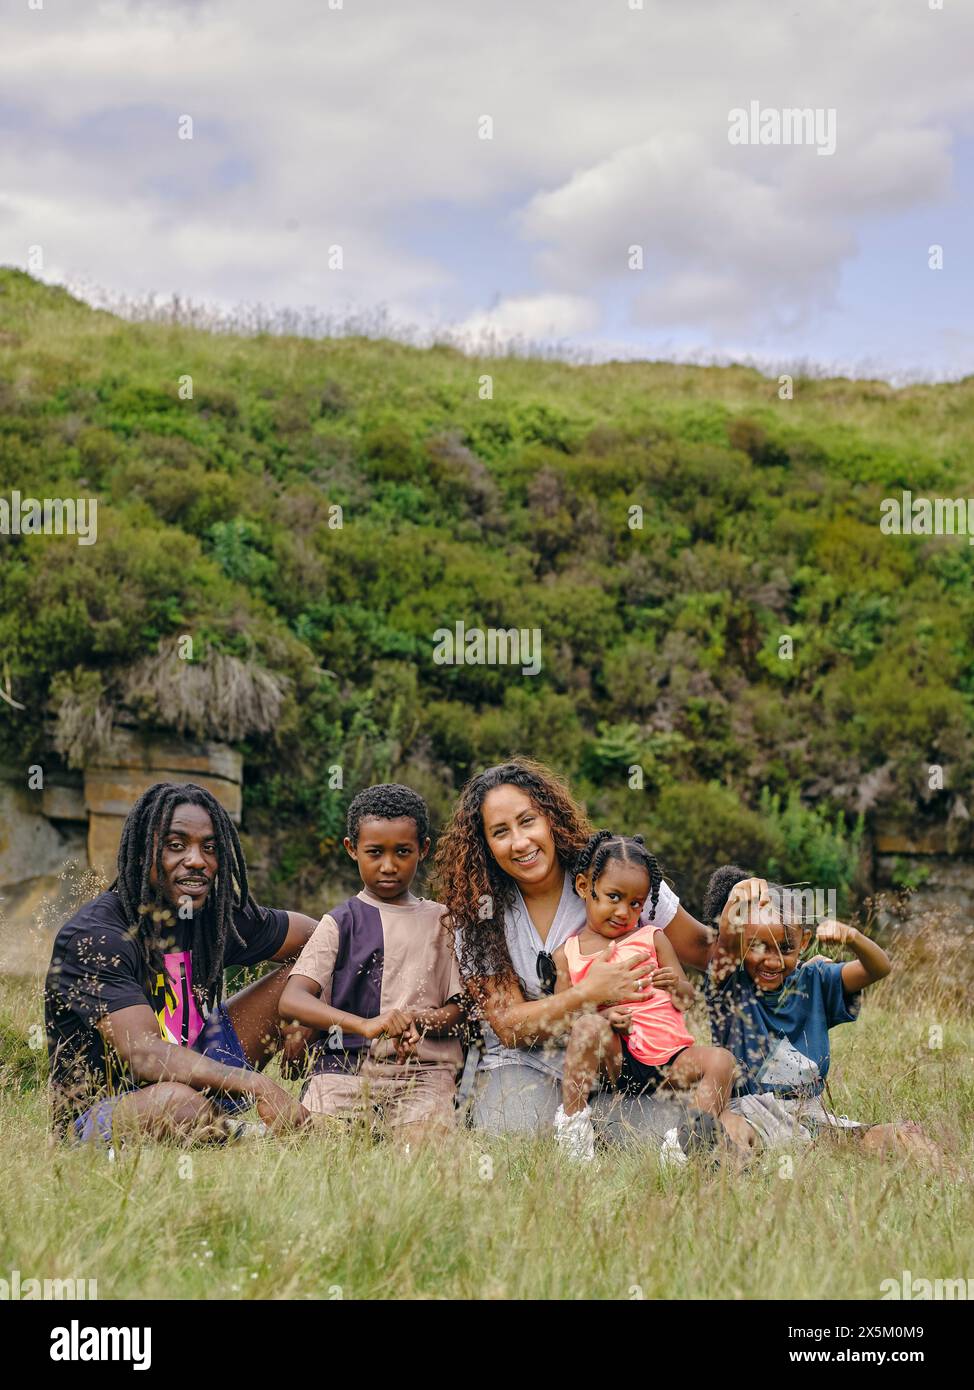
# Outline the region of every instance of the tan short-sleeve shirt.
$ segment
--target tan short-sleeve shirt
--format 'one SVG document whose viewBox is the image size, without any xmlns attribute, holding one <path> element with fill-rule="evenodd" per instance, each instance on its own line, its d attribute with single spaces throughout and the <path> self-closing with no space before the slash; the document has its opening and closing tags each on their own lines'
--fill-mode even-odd
<svg viewBox="0 0 974 1390">
<path fill-rule="evenodd" d="M 316 981 L 324 1002 L 362 1017 L 372 1017 L 394 1008 L 414 1013 L 442 1007 L 462 990 L 451 937 L 440 925 L 445 909 L 441 904 L 414 896 L 399 904 L 386 903 L 363 888 L 355 898 L 372 912 L 349 914 L 340 908 L 325 914 L 290 972 Z M 417 1046 L 416 1059 L 457 1067 L 463 1058 L 459 1039 L 425 1039 Z M 333 988 L 340 957 L 353 960 L 357 943 L 348 936 L 369 931 L 367 966 L 350 979 L 342 978 L 341 998 L 335 998 Z M 395 1046 L 389 1039 L 375 1039 L 369 1051 L 374 1061 L 395 1057 Z M 377 993 L 373 987 L 377 977 L 380 981 Z"/>
</svg>

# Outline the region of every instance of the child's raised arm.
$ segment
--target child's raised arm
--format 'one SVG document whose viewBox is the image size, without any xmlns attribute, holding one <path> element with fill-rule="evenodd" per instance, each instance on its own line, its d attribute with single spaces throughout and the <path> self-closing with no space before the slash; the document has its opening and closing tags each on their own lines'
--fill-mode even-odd
<svg viewBox="0 0 974 1390">
<path fill-rule="evenodd" d="M 886 952 L 875 942 L 851 926 L 834 920 L 824 920 L 818 925 L 816 936 L 819 943 L 847 945 L 855 954 L 858 959 L 843 964 L 841 974 L 843 989 L 848 994 L 854 994 L 888 975 L 892 967 L 891 962 Z"/>
<path fill-rule="evenodd" d="M 742 963 L 745 927 L 750 924 L 753 908 L 758 908 L 756 921 L 760 921 L 760 908 L 771 909 L 771 899 L 766 879 L 751 878 L 742 880 L 731 889 L 719 919 L 717 939 L 708 969 L 712 980 L 719 984 Z"/>
</svg>

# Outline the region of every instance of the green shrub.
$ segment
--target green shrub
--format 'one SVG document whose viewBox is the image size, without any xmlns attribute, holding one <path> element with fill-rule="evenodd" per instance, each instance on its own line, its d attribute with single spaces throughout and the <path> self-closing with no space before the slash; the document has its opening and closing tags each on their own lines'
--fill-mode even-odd
<svg viewBox="0 0 974 1390">
<path fill-rule="evenodd" d="M 700 914 L 705 889 L 711 873 L 722 864 L 736 863 L 759 872 L 763 866 L 775 861 L 781 847 L 780 831 L 759 814 L 747 806 L 739 795 L 717 783 L 685 782 L 666 786 L 657 798 L 646 800 L 647 841 L 673 879 L 677 893 L 691 912 Z"/>
<path fill-rule="evenodd" d="M 797 790 L 791 790 L 784 802 L 780 795 L 763 788 L 759 802 L 759 810 L 769 828 L 778 836 L 780 847 L 767 861 L 765 867 L 768 876 L 782 882 L 807 882 L 814 888 L 836 890 L 838 911 L 843 912 L 848 908 L 849 894 L 859 869 L 864 833 L 864 818 L 861 814 L 849 824 L 843 811 L 830 812 L 824 805 L 805 806 Z"/>
<path fill-rule="evenodd" d="M 268 853 L 296 882 L 345 872 L 338 845 L 345 805 L 364 779 L 414 777 L 442 809 L 472 770 L 520 750 L 557 765 L 601 818 L 649 833 L 693 905 L 715 863 L 725 859 L 854 892 L 860 829 L 848 813 L 863 779 L 889 765 L 878 808 L 910 820 L 923 768 L 936 761 L 960 793 L 974 775 L 974 552 L 962 537 L 883 536 L 878 504 L 901 488 L 961 496 L 974 432 L 974 389 L 969 382 L 894 391 L 880 383 L 802 378 L 788 403 L 754 370 L 619 362 L 586 367 L 527 357 L 480 358 L 357 337 L 323 340 L 207 333 L 182 323 L 122 322 L 15 271 L 0 270 L 0 492 L 98 499 L 98 544 L 82 548 L 73 537 L 0 535 L 0 757 L 16 765 L 49 751 L 52 696 L 66 756 L 83 759 L 127 673 L 179 636 L 284 681 L 275 727 L 245 738 L 247 823 L 273 817 Z M 540 628 L 543 666 L 535 677 L 505 666 L 436 664 L 433 633 L 461 621 L 469 627 Z M 807 803 L 823 786 L 836 788 L 828 813 Z M 180 399 L 179 379 L 194 378 L 195 399 Z"/>
</svg>

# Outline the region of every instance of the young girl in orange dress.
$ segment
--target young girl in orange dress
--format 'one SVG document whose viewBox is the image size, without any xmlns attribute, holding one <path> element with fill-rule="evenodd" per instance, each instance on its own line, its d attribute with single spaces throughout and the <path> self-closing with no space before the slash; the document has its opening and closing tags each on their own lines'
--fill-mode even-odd
<svg viewBox="0 0 974 1390">
<path fill-rule="evenodd" d="M 556 993 L 579 983 L 597 958 L 612 959 L 620 952 L 645 956 L 654 969 L 648 980 L 638 982 L 636 997 L 575 1019 L 565 1057 L 562 1103 L 555 1119 L 556 1141 L 573 1157 L 589 1161 L 594 1155 L 594 1134 L 588 1100 L 600 1077 L 619 1090 L 632 1094 L 646 1094 L 663 1087 L 694 1091 L 691 1104 L 723 1122 L 733 1138 L 734 1119 L 727 1127 L 724 1112 L 732 1091 L 737 1064 L 729 1050 L 695 1043 L 682 1016 L 695 995 L 665 934 L 651 924 L 662 881 L 660 867 L 640 836 L 630 838 L 602 830 L 592 836 L 576 863 L 575 890 L 585 904 L 586 924 L 553 955 L 558 974 Z M 650 923 L 641 927 L 639 918 L 648 897 L 651 906 Z M 682 1146 L 674 1141 L 665 1147 L 674 1158 L 683 1158 Z"/>
</svg>

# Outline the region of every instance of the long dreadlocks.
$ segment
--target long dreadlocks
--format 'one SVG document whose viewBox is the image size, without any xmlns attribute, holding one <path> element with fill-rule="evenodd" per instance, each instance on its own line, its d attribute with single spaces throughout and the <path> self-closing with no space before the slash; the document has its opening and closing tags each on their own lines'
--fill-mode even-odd
<svg viewBox="0 0 974 1390">
<path fill-rule="evenodd" d="M 225 947 L 230 936 L 243 944 L 234 924 L 234 909 L 251 904 L 246 866 L 236 829 L 227 812 L 210 792 L 195 784 L 156 783 L 145 791 L 128 814 L 122 830 L 117 859 L 118 876 L 110 886 L 118 895 L 135 940 L 139 943 L 150 996 L 164 967 L 163 930 L 173 913 L 150 883 L 153 866 L 159 883 L 163 880 L 162 854 L 176 807 L 188 804 L 202 808 L 211 818 L 217 857 L 217 874 L 202 910 L 193 913 L 190 946 L 208 1007 L 212 1008 L 222 992 Z"/>
</svg>

